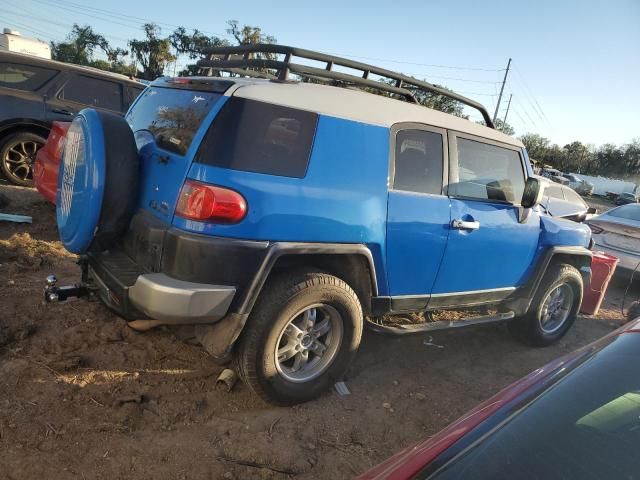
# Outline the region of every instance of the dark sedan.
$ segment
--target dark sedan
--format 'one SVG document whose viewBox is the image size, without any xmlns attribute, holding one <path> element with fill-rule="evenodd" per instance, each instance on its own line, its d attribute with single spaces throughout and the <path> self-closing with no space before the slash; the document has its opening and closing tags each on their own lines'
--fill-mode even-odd
<svg viewBox="0 0 640 480">
<path fill-rule="evenodd" d="M 615 199 L 614 203 L 619 206 L 627 204 L 636 203 L 638 203 L 638 197 L 633 193 L 622 193 Z"/>
<path fill-rule="evenodd" d="M 436 435 L 397 454 L 359 478 L 364 479 L 435 479 L 439 480 L 466 479 L 573 479 L 578 480 L 623 479 L 627 480 L 640 479 L 640 361 L 640 320 L 636 320 L 596 342 L 538 369 L 482 404 Z"/>
</svg>

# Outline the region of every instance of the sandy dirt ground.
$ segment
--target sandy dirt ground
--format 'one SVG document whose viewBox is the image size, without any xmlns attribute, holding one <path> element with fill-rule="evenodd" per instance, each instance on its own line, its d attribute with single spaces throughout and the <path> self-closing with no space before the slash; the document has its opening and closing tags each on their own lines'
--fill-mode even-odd
<svg viewBox="0 0 640 480">
<path fill-rule="evenodd" d="M 12 203 L 2 211 L 33 215 L 33 225 L 0 224 L 0 479 L 187 479 L 215 479 L 352 478 L 399 450 L 433 434 L 478 403 L 530 371 L 615 329 L 624 321 L 620 309 L 626 279 L 616 279 L 597 318 L 582 317 L 559 344 L 546 349 L 531 349 L 512 340 L 504 326 L 469 329 L 450 333 L 394 339 L 368 333 L 346 380 L 352 394 L 344 397 L 330 391 L 316 401 L 291 408 L 275 408 L 261 402 L 239 383 L 230 394 L 215 389 L 215 380 L 222 368 L 213 363 L 201 348 L 186 341 L 178 330 L 162 329 L 137 334 L 98 303 L 78 301 L 46 306 L 41 299 L 45 276 L 55 272 L 64 284 L 78 280 L 78 268 L 57 241 L 53 207 L 42 201 L 34 191 L 0 185 L 0 192 L 10 195 Z"/>
</svg>

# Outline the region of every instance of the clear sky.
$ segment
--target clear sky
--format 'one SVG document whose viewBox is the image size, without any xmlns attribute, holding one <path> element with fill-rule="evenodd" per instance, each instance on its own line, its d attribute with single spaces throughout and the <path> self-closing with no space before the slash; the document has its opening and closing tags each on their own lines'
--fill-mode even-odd
<svg viewBox="0 0 640 480">
<path fill-rule="evenodd" d="M 226 35 L 226 21 L 232 19 L 262 28 L 265 33 L 275 36 L 279 43 L 338 54 L 417 76 L 446 86 L 482 102 L 493 113 L 508 57 L 513 60 L 499 116 L 504 117 L 508 96 L 513 92 L 513 100 L 507 121 L 513 125 L 517 135 L 535 131 L 562 145 L 574 140 L 597 145 L 608 142 L 621 144 L 640 137 L 640 0 L 576 0 L 496 1 L 492 0 L 428 1 L 329 0 L 310 2 L 302 0 L 240 1 L 194 0 L 92 0 L 3 0 L 0 4 L 0 26 L 12 26 L 27 35 L 49 40 L 62 40 L 74 23 L 89 24 L 116 46 L 126 47 L 126 38 L 143 38 L 139 25 L 145 21 L 158 22 L 167 36 L 178 25 Z"/>
</svg>

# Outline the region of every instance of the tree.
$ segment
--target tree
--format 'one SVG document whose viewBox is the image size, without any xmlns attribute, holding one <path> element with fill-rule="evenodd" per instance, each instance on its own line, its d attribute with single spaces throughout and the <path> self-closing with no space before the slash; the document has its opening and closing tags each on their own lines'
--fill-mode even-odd
<svg viewBox="0 0 640 480">
<path fill-rule="evenodd" d="M 66 42 L 51 42 L 52 59 L 56 60 L 81 65 L 86 65 L 113 71 L 119 71 L 126 70 L 123 59 L 128 53 L 126 50 L 111 47 L 109 43 L 104 36 L 93 31 L 92 27 L 88 25 L 82 26 L 74 24 L 71 32 L 67 37 Z M 101 50 L 106 54 L 108 61 L 94 59 L 95 50 Z"/>
<path fill-rule="evenodd" d="M 549 139 L 545 138 L 538 134 L 528 133 L 520 137 L 521 142 L 522 141 L 526 148 L 530 158 L 539 161 L 543 161 L 549 147 L 550 142 Z"/>
<path fill-rule="evenodd" d="M 276 38 L 270 35 L 267 35 L 263 33 L 260 27 L 256 27 L 245 25 L 240 28 L 238 20 L 231 20 L 227 22 L 229 26 L 226 32 L 233 36 L 239 45 L 264 44 L 269 44 L 276 43 Z"/>
<path fill-rule="evenodd" d="M 585 169 L 591 162 L 591 153 L 587 147 L 587 146 L 578 141 L 575 141 L 570 144 L 565 145 L 563 148 L 565 153 L 563 158 L 563 162 L 560 166 L 562 170 L 573 171 L 579 173 L 583 173 Z"/>
<path fill-rule="evenodd" d="M 515 134 L 515 130 L 510 124 L 506 123 L 505 124 L 502 120 L 498 118 L 494 123 L 494 125 L 496 129 L 501 131 L 507 135 L 511 136 Z"/>
<path fill-rule="evenodd" d="M 131 54 L 135 60 L 143 68 L 140 74 L 144 79 L 152 80 L 163 75 L 165 70 L 169 63 L 173 62 L 176 58 L 171 52 L 171 42 L 170 38 L 161 38 L 161 29 L 155 23 L 148 23 L 143 25 L 146 38 L 143 40 L 131 39 L 128 43 L 131 50 Z"/>
</svg>

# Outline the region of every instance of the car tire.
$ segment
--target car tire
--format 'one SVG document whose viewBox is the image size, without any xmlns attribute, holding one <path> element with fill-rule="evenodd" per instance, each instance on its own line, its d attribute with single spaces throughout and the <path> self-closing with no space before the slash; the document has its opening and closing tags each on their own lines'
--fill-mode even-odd
<svg viewBox="0 0 640 480">
<path fill-rule="evenodd" d="M 256 303 L 240 339 L 235 358 L 237 372 L 246 385 L 266 402 L 278 405 L 291 405 L 315 399 L 343 376 L 356 353 L 361 340 L 363 328 L 363 313 L 357 294 L 342 280 L 329 274 L 317 272 L 289 272 L 276 276 L 268 281 Z"/>
<path fill-rule="evenodd" d="M 543 347 L 551 345 L 563 337 L 576 319 L 582 301 L 583 291 L 583 280 L 581 274 L 574 266 L 566 264 L 556 264 L 549 267 L 542 280 L 534 297 L 528 312 L 523 317 L 515 319 L 509 323 L 509 330 L 517 339 L 533 346 Z"/>
<path fill-rule="evenodd" d="M 29 187 L 33 186 L 33 165 L 36 159 L 37 152 L 44 144 L 47 140 L 42 136 L 31 132 L 23 131 L 14 133 L 9 135 L 0 142 L 0 166 L 2 173 L 7 180 L 14 185 L 25 186 Z M 20 173 L 24 171 L 24 175 Z"/>
</svg>

